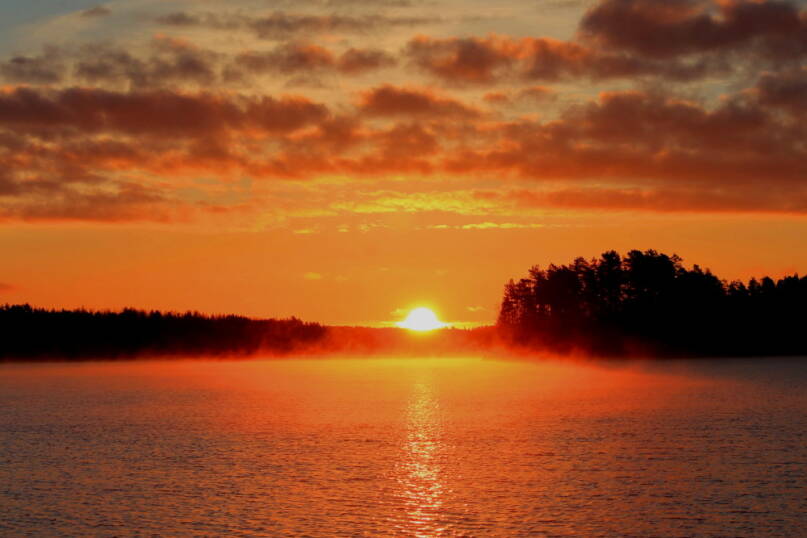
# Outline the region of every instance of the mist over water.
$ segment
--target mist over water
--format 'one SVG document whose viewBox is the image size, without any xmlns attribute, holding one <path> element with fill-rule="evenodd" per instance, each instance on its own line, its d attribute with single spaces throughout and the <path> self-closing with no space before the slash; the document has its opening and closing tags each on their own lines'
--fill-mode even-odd
<svg viewBox="0 0 807 538">
<path fill-rule="evenodd" d="M 101 362 L 97 363 L 0 364 L 0 535 L 134 535 L 138 534 L 331 535 L 622 535 L 793 536 L 803 533 L 807 504 L 807 361 L 782 359 L 627 362 L 517 362 L 475 359 L 408 359 Z"/>
</svg>

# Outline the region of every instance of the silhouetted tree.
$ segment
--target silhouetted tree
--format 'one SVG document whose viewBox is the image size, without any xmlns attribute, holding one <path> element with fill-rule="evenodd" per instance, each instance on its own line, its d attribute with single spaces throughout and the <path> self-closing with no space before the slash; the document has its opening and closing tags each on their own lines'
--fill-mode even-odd
<svg viewBox="0 0 807 538">
<path fill-rule="evenodd" d="M 578 258 L 568 265 L 551 265 L 544 270 L 536 266 L 529 270 L 529 277 L 506 285 L 497 326 L 500 333 L 518 343 L 563 351 L 575 349 L 602 355 L 619 355 L 636 350 L 646 353 L 685 355 L 750 355 L 807 353 L 807 340 L 802 335 L 807 316 L 807 277 L 788 276 L 776 281 L 768 277 L 750 280 L 747 285 L 738 281 L 727 283 L 695 264 L 690 270 L 683 266 L 681 257 L 650 251 L 631 250 L 625 257 L 612 250 L 592 260 Z"/>
</svg>

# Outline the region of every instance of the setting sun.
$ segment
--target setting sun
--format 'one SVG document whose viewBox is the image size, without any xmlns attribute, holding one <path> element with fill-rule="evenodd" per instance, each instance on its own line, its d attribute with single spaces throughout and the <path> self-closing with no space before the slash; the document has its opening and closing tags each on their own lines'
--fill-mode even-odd
<svg viewBox="0 0 807 538">
<path fill-rule="evenodd" d="M 399 327 L 417 331 L 428 331 L 442 328 L 447 325 L 439 320 L 434 312 L 428 308 L 424 307 L 419 307 L 412 310 L 404 320 L 395 324 Z"/>
</svg>

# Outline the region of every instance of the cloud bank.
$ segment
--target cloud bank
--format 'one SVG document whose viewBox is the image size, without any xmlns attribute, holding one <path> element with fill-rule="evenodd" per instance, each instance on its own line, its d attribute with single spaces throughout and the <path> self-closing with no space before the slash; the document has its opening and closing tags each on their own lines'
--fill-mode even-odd
<svg viewBox="0 0 807 538">
<path fill-rule="evenodd" d="M 708 0 L 602 0 L 583 6 L 556 7 L 576 14 L 575 30 L 567 36 L 508 34 L 504 24 L 489 32 L 473 34 L 459 29 L 480 27 L 471 14 L 453 18 L 441 9 L 428 14 L 419 3 L 393 2 L 370 9 L 350 3 L 318 3 L 305 9 L 254 14 L 230 7 L 130 16 L 148 38 L 96 39 L 91 34 L 0 57 L 0 218 L 6 220 L 54 220 L 190 222 L 214 215 L 257 215 L 269 212 L 281 219 L 312 213 L 433 212 L 509 216 L 542 209 L 616 211 L 804 214 L 807 210 L 807 98 L 807 11 L 795 1 Z M 77 13 L 84 22 L 102 27 L 119 13 L 106 5 Z M 287 183 L 306 195 L 287 196 Z M 336 184 L 341 189 L 339 200 L 329 199 Z"/>
</svg>

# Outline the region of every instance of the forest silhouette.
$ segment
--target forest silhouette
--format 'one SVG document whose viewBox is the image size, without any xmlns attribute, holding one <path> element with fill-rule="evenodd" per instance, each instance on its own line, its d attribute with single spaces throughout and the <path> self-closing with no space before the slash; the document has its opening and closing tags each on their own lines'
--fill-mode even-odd
<svg viewBox="0 0 807 538">
<path fill-rule="evenodd" d="M 499 336 L 516 345 L 562 353 L 579 353 L 601 356 L 712 356 L 797 355 L 807 353 L 804 329 L 807 318 L 807 277 L 788 276 L 775 281 L 769 277 L 742 282 L 722 280 L 697 265 L 688 270 L 677 255 L 668 255 L 652 250 L 631 250 L 624 257 L 615 251 L 604 252 L 600 257 L 589 260 L 578 258 L 566 265 L 533 266 L 528 277 L 506 284 L 497 324 Z"/>
<path fill-rule="evenodd" d="M 275 319 L 259 320 L 235 315 L 209 316 L 194 312 L 178 313 L 125 309 L 119 312 L 78 310 L 50 310 L 35 308 L 25 304 L 0 306 L 0 358 L 11 359 L 18 358 L 37 359 L 60 358 L 68 359 L 107 358 L 125 358 L 145 356 L 245 356 L 259 354 L 288 354 L 323 338 L 326 332 L 325 326 L 315 323 L 307 323 L 295 318 L 280 320 Z"/>
<path fill-rule="evenodd" d="M 526 277 L 506 284 L 496 325 L 474 329 L 442 329 L 421 335 L 399 328 L 331 327 L 296 319 L 253 319 L 237 315 L 211 316 L 195 312 L 179 313 L 125 309 L 121 311 L 55 310 L 35 308 L 27 304 L 0 306 L 0 360 L 25 360 L 160 357 L 240 357 L 273 355 L 424 356 L 468 354 L 525 354 L 578 355 L 606 357 L 689 357 L 807 355 L 804 327 L 807 320 L 807 277 L 792 276 L 727 282 L 696 265 L 686 269 L 681 258 L 651 250 L 632 250 L 623 256 L 612 250 L 592 259 L 578 258 L 568 265 L 533 266 Z"/>
</svg>

